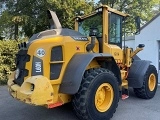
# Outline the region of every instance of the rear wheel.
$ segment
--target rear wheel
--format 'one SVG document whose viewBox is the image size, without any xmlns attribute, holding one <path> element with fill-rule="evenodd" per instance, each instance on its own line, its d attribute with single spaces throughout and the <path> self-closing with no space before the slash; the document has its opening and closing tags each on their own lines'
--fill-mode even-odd
<svg viewBox="0 0 160 120">
<path fill-rule="evenodd" d="M 149 99 L 153 98 L 155 94 L 157 89 L 158 79 L 157 71 L 155 67 L 156 66 L 150 65 L 147 70 L 143 80 L 143 86 L 140 88 L 134 88 L 134 92 L 137 97 L 145 99 Z"/>
<path fill-rule="evenodd" d="M 87 70 L 84 75 L 80 88 L 77 94 L 75 96 L 74 94 L 73 102 L 72 100 L 74 110 L 76 113 L 76 114 L 80 120 L 107 120 L 111 118 L 116 109 L 118 105 L 119 97 L 119 89 L 116 77 L 113 74 L 113 73 L 108 70 L 101 68 L 97 69 Z"/>
</svg>

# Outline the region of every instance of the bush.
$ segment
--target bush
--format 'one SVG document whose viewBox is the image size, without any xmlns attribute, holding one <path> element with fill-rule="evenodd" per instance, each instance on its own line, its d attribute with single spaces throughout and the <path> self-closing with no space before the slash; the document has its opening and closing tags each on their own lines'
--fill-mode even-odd
<svg viewBox="0 0 160 120">
<path fill-rule="evenodd" d="M 11 72 L 11 71 L 15 70 L 16 67 L 15 62 L 15 54 L 17 53 L 18 49 L 17 42 L 14 40 L 2 40 L 4 41 L 0 41 L 0 84 L 6 84 L 6 83 L 8 79 L 8 77 L 7 77 Z"/>
</svg>

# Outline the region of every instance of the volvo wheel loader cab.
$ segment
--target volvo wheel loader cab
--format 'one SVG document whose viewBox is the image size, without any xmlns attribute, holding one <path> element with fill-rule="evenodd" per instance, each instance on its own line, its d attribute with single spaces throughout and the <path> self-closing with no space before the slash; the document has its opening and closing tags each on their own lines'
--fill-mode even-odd
<svg viewBox="0 0 160 120">
<path fill-rule="evenodd" d="M 51 29 L 36 34 L 31 37 L 28 42 L 19 44 L 19 51 L 16 58 L 16 63 L 17 67 L 16 71 L 11 74 L 8 81 L 8 88 L 11 95 L 15 98 L 26 103 L 34 105 L 46 106 L 48 108 L 53 108 L 72 101 L 73 109 L 80 120 L 107 120 L 112 117 L 118 105 L 119 97 L 126 98 L 129 94 L 128 88 L 133 87 L 136 95 L 141 98 L 148 99 L 153 98 L 156 92 L 157 86 L 157 72 L 154 66 L 150 65 L 150 61 L 142 60 L 136 55 L 139 51 L 143 50 L 144 45 L 140 44 L 134 51 L 130 48 L 122 46 L 122 40 L 123 32 L 122 28 L 126 18 L 128 15 L 124 14 L 105 5 L 103 5 L 95 10 L 93 13 L 83 16 L 79 16 L 75 18 L 75 30 L 62 28 L 60 23 L 55 13 L 51 11 L 48 11 L 48 17 L 51 25 Z"/>
</svg>

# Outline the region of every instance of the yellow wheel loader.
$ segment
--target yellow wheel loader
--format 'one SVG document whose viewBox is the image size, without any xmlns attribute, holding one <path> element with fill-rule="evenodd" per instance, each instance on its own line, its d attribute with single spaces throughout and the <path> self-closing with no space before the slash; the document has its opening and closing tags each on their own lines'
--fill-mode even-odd
<svg viewBox="0 0 160 120">
<path fill-rule="evenodd" d="M 17 68 L 10 76 L 8 82 L 8 90 L 13 97 L 23 102 L 34 105 L 41 106 L 45 106 L 48 108 L 52 108 L 60 106 L 66 103 L 72 102 L 73 108 L 76 114 L 80 120 L 107 120 L 112 117 L 118 105 L 119 98 L 127 98 L 129 95 L 129 87 L 133 88 L 136 95 L 137 96 L 144 99 L 150 99 L 154 97 L 157 89 L 157 73 L 156 68 L 152 65 L 150 61 L 140 59 L 136 54 L 144 48 L 144 44 L 139 44 L 135 50 L 122 45 L 122 37 L 125 30 L 124 24 L 128 15 L 111 8 L 105 5 L 103 5 L 90 14 L 83 16 L 79 16 L 75 18 L 75 30 L 62 28 L 60 23 L 55 13 L 51 11 L 47 10 L 48 17 L 51 25 L 51 29 L 35 34 L 29 39 L 28 43 L 23 43 L 19 44 L 19 50 L 16 56 L 16 62 Z M 140 21 L 137 17 L 136 22 L 137 30 L 140 30 Z"/>
</svg>

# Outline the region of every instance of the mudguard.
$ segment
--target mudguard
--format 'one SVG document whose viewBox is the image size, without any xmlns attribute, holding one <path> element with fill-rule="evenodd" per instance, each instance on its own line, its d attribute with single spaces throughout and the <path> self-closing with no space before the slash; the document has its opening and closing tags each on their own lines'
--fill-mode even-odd
<svg viewBox="0 0 160 120">
<path fill-rule="evenodd" d="M 95 53 L 86 53 L 84 54 L 80 53 L 82 54 L 78 53 L 80 54 L 75 54 L 70 61 L 66 69 L 66 71 L 63 77 L 62 82 L 60 86 L 59 92 L 67 94 L 73 94 L 77 93 L 81 83 L 83 75 L 86 69 L 86 68 L 89 64 L 94 58 L 112 58 L 113 63 L 116 64 L 116 62 L 115 62 L 113 57 L 111 57 L 113 56 L 109 54 Z M 120 69 L 115 71 L 119 71 L 118 75 L 119 73 L 120 75 Z M 118 67 L 116 68 L 118 69 Z"/>
<path fill-rule="evenodd" d="M 133 62 L 129 71 L 128 77 L 127 78 L 129 87 L 137 88 L 141 88 L 143 84 L 143 82 L 144 76 L 151 62 L 150 61 L 142 60 L 138 59 L 140 60 L 134 60 L 134 62 Z"/>
</svg>

